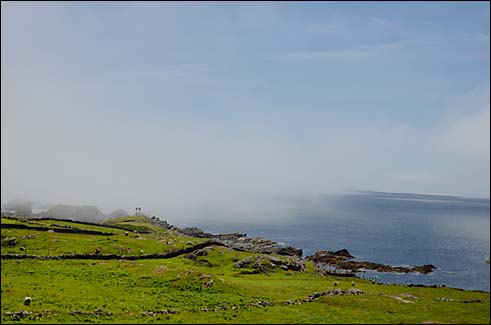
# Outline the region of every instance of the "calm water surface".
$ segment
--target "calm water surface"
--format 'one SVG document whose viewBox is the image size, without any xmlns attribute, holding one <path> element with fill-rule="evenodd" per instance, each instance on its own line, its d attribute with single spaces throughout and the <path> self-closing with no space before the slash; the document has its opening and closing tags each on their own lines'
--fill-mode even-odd
<svg viewBox="0 0 491 325">
<path fill-rule="evenodd" d="M 485 262 L 490 256 L 490 204 L 488 199 L 472 199 L 443 196 L 366 192 L 361 192 L 356 194 L 323 196 L 300 205 L 291 211 L 291 217 L 284 221 L 255 223 L 199 222 L 195 224 L 207 231 L 215 233 L 240 232 L 247 233 L 247 237 L 261 236 L 276 241 L 302 248 L 305 256 L 312 254 L 319 249 L 335 250 L 346 248 L 358 259 L 393 265 L 412 265 L 433 264 L 438 268 L 430 275 L 375 273 L 379 281 L 394 283 L 443 284 L 452 287 L 490 291 L 490 266 Z"/>
</svg>

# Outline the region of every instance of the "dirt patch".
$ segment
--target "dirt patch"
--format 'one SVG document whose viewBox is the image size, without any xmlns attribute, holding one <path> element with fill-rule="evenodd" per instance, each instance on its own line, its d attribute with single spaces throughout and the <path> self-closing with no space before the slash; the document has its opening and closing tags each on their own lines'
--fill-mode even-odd
<svg viewBox="0 0 491 325">
<path fill-rule="evenodd" d="M 159 275 L 161 275 L 167 272 L 168 271 L 168 267 L 164 265 L 161 265 L 159 266 L 155 268 L 154 267 L 153 273 Z"/>
<path fill-rule="evenodd" d="M 405 293 L 397 295 L 387 295 L 383 294 L 381 295 L 386 296 L 402 302 L 405 303 L 413 303 L 416 301 L 412 301 L 418 299 L 418 297 Z M 413 299 L 413 300 L 409 300 L 409 299 Z"/>
</svg>

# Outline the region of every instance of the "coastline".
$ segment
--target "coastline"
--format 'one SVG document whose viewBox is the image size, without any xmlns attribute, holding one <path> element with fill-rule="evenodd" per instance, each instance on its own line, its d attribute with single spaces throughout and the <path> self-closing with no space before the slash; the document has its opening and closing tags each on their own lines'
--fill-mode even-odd
<svg viewBox="0 0 491 325">
<path fill-rule="evenodd" d="M 463 319 L 481 324 L 489 313 L 489 293 L 437 286 L 407 285 L 389 285 L 363 279 L 322 273 L 313 261 L 301 257 L 300 249 L 283 245 L 264 238 L 245 238 L 234 233 L 210 235 L 195 228 L 196 237 L 181 234 L 179 229 L 166 224 L 166 229 L 156 220 L 132 217 L 115 221 L 115 227 L 55 220 L 17 220 L 31 228 L 2 228 L 2 323 L 67 323 L 100 322 L 107 323 L 288 323 L 420 323 L 428 321 L 443 323 L 459 322 Z M 82 232 L 62 232 L 68 228 L 97 231 L 92 233 Z M 2 225 L 17 221 L 2 217 Z M 22 303 L 27 294 L 31 302 L 28 307 Z M 346 249 L 334 255 L 350 255 Z M 236 243 L 239 247 L 231 247 L 230 241 Z M 121 250 L 122 245 L 128 248 Z"/>
</svg>

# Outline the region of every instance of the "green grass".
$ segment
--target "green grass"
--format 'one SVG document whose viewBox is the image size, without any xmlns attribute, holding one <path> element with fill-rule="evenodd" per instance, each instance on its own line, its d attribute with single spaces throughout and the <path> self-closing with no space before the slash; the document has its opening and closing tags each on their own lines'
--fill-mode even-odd
<svg viewBox="0 0 491 325">
<path fill-rule="evenodd" d="M 31 255 L 46 255 L 81 254 L 94 253 L 97 248 L 101 248 L 101 254 L 138 255 L 142 249 L 145 254 L 163 254 L 171 250 L 190 246 L 187 242 L 195 244 L 205 240 L 189 237 L 180 237 L 170 233 L 166 234 L 130 234 L 126 237 L 123 231 L 112 236 L 107 236 L 42 232 L 25 229 L 2 229 L 1 235 L 2 239 L 2 254 L 18 254 L 22 252 L 18 249 L 21 245 L 26 248 L 25 253 Z M 18 245 L 14 246 L 8 246 L 3 239 L 7 237 L 16 237 Z M 130 247 L 130 253 L 127 252 Z"/>
<path fill-rule="evenodd" d="M 104 222 L 103 224 L 108 225 L 115 225 L 126 228 L 130 230 L 139 231 L 145 231 L 160 232 L 165 231 L 157 225 L 152 223 L 150 218 L 143 216 L 127 216 L 125 217 L 120 217 L 111 219 Z"/>
<path fill-rule="evenodd" d="M 126 217 L 121 217 L 113 218 L 109 220 L 104 221 L 105 224 L 116 224 L 124 222 L 141 222 L 146 223 L 144 222 L 149 222 L 150 219 L 148 217 L 144 216 L 124 216 Z"/>
<path fill-rule="evenodd" d="M 243 269 L 233 268 L 235 261 L 257 254 L 236 251 L 223 247 L 214 247 L 207 256 L 198 257 L 211 263 L 211 267 L 188 259 L 183 256 L 169 259 L 125 261 L 111 260 L 1 260 L 1 298 L 2 323 L 17 323 L 6 312 L 27 310 L 33 313 L 22 319 L 23 323 L 274 323 L 419 323 L 429 320 L 444 323 L 490 323 L 490 294 L 446 288 L 425 288 L 374 284 L 355 278 L 356 287 L 365 291 L 365 295 L 322 297 L 313 302 L 299 305 L 284 305 L 285 300 L 304 299 L 310 294 L 332 288 L 334 279 L 339 282 L 338 288 L 350 289 L 352 278 L 322 277 L 309 261 L 305 273 L 276 269 L 266 274 L 242 274 Z M 29 233 L 38 235 L 30 239 L 20 239 L 16 247 L 2 246 L 2 254 L 17 252 L 20 244 L 41 254 L 49 247 L 58 251 L 78 249 L 90 252 L 97 246 L 108 252 L 122 245 L 156 252 L 170 246 L 161 242 L 161 237 L 170 238 L 184 246 L 190 238 L 177 236 L 171 232 L 160 232 L 125 236 L 123 232 L 110 237 L 88 235 L 51 233 L 26 230 L 2 229 L 2 237 L 25 236 Z M 405 303 L 390 297 L 404 293 L 416 296 L 413 303 Z M 163 309 L 178 310 L 178 314 L 143 316 L 143 312 L 154 312 Z M 274 306 L 256 307 L 248 305 L 258 301 L 270 301 Z M 483 303 L 461 303 L 458 299 L 481 299 Z M 23 301 L 27 295 L 34 299 L 30 306 L 24 306 Z M 76 309 L 90 313 L 85 315 L 71 315 Z M 451 298 L 452 302 L 436 301 L 440 297 Z M 209 287 L 205 285 L 211 277 L 213 285 Z M 218 311 L 203 312 L 203 308 L 214 309 Z M 94 312 L 99 309 L 103 310 L 101 316 Z M 193 243 L 203 240 L 194 238 Z M 123 223 L 129 220 L 122 220 L 117 223 Z"/>
<path fill-rule="evenodd" d="M 54 229 L 59 229 L 70 228 L 86 230 L 92 230 L 111 233 L 116 231 L 123 232 L 125 231 L 120 229 L 100 226 L 93 224 L 90 225 L 86 224 L 81 224 L 74 222 L 70 222 L 53 219 L 44 220 L 28 219 L 22 219 L 24 218 L 17 219 L 2 217 L 0 222 L 3 224 L 21 224 L 26 226 L 35 227 L 48 227 Z"/>
<path fill-rule="evenodd" d="M 179 236 L 173 231 L 169 231 L 158 228 L 158 230 L 151 233 L 135 233 L 129 232 L 127 237 L 125 230 L 101 227 L 94 225 L 87 225 L 68 222 L 62 222 L 50 220 L 37 221 L 33 220 L 36 225 L 49 226 L 56 231 L 54 233 L 27 229 L 1 229 L 2 245 L 2 254 L 17 254 L 21 253 L 18 247 L 22 246 L 26 248 L 25 253 L 31 255 L 44 255 L 79 254 L 94 253 L 96 248 L 100 248 L 102 254 L 139 255 L 143 249 L 143 254 L 163 254 L 171 250 L 178 249 L 189 246 L 188 242 L 195 244 L 205 241 L 205 239 L 196 238 L 188 236 Z M 113 233 L 115 235 L 109 236 L 63 233 L 57 233 L 54 224 L 62 224 L 75 228 L 100 231 Z M 7 237 L 16 237 L 17 241 L 17 245 L 13 246 L 8 246 L 4 239 Z M 2 223 L 12 223 L 13 219 L 2 218 Z M 149 229 L 158 226 L 148 224 Z M 31 225 L 31 223 L 26 223 L 26 225 Z M 18 220 L 17 223 L 23 223 Z M 130 253 L 127 252 L 130 247 Z"/>
</svg>

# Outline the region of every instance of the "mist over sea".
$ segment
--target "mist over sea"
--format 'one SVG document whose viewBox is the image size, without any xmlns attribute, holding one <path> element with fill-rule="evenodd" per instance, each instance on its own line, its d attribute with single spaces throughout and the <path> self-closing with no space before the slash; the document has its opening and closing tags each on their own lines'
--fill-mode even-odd
<svg viewBox="0 0 491 325">
<path fill-rule="evenodd" d="M 291 212 L 291 217 L 281 220 L 264 216 L 263 221 L 245 222 L 233 222 L 223 219 L 217 222 L 203 220 L 193 223 L 206 231 L 215 233 L 244 232 L 249 237 L 261 236 L 269 239 L 302 248 L 305 256 L 314 253 L 317 249 L 335 250 L 346 248 L 358 259 L 393 265 L 412 265 L 433 264 L 438 268 L 430 275 L 373 273 L 377 280 L 389 283 L 413 283 L 430 285 L 435 284 L 467 289 L 490 291 L 490 266 L 486 261 L 490 256 L 490 199 L 476 199 L 445 196 L 368 192 L 359 192 L 345 195 L 325 195 L 298 205 Z"/>
</svg>

